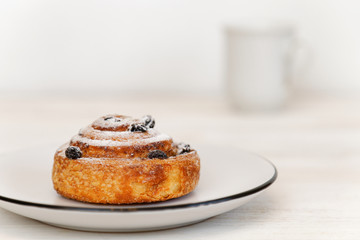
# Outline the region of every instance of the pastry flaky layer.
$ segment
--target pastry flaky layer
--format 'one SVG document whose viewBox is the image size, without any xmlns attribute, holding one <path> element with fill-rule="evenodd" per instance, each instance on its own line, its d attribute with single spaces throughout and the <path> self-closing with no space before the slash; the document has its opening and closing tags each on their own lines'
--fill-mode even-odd
<svg viewBox="0 0 360 240">
<path fill-rule="evenodd" d="M 120 115 L 109 115 L 100 118 L 89 126 L 83 129 L 67 143 L 60 147 L 55 153 L 52 177 L 54 188 L 61 195 L 68 198 L 86 202 L 110 204 L 125 204 L 162 201 L 182 196 L 194 190 L 199 180 L 200 168 L 200 160 L 196 151 L 187 145 L 174 143 L 172 138 L 153 129 L 154 123 L 149 115 L 142 119 L 135 119 Z"/>
</svg>

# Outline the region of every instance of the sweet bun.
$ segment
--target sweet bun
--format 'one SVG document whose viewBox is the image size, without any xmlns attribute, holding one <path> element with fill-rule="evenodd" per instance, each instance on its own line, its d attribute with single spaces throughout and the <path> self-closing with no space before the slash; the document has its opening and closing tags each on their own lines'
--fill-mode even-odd
<svg viewBox="0 0 360 240">
<path fill-rule="evenodd" d="M 199 180 L 200 160 L 196 151 L 186 144 L 176 144 L 168 135 L 160 133 L 154 129 L 155 121 L 151 116 L 146 116 L 140 120 L 121 115 L 108 115 L 98 119 L 90 125 L 83 129 L 67 143 L 60 147 L 55 153 L 52 174 L 53 185 L 55 190 L 64 197 L 84 202 L 110 204 L 126 204 L 163 201 L 185 195 L 194 190 Z"/>
</svg>

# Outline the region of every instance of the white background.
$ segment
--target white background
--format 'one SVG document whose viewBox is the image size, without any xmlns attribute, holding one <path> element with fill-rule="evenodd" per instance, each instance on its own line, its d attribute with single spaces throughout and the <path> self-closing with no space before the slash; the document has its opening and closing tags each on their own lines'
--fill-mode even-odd
<svg viewBox="0 0 360 240">
<path fill-rule="evenodd" d="M 252 1 L 224 0 L 74 0 L 14 0 L 0 2 L 0 93 L 14 90 L 37 91 L 41 90 L 52 91 L 97 91 L 162 90 L 192 92 L 220 92 L 223 88 L 223 39 L 221 27 L 224 22 L 238 20 L 249 17 L 265 17 L 287 19 L 297 24 L 300 36 L 312 50 L 312 57 L 308 71 L 301 79 L 297 79 L 296 86 L 308 89 L 332 91 L 360 91 L 360 5 L 359 1 L 341 0 L 324 1 L 318 0 L 258 0 Z"/>
</svg>

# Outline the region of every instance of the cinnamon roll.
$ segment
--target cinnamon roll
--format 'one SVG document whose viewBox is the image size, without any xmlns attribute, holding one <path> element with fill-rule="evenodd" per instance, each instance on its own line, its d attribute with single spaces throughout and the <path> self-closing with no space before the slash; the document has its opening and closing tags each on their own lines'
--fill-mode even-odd
<svg viewBox="0 0 360 240">
<path fill-rule="evenodd" d="M 107 115 L 98 119 L 90 125 L 82 129 L 70 141 L 59 148 L 55 153 L 52 174 L 53 188 L 61 195 L 67 198 L 85 202 L 111 204 L 125 204 L 162 201 L 182 196 L 194 190 L 199 180 L 200 160 L 196 151 L 187 144 L 177 144 L 168 135 L 161 133 L 154 129 L 155 121 L 149 114 L 141 119 L 136 119 L 121 115 Z"/>
</svg>

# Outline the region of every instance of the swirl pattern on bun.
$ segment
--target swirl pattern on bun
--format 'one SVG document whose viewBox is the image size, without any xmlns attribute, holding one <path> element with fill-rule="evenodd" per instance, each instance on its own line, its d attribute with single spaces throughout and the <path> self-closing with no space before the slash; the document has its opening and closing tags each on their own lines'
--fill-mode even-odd
<svg viewBox="0 0 360 240">
<path fill-rule="evenodd" d="M 54 188 L 61 195 L 68 198 L 86 202 L 112 204 L 124 204 L 163 201 L 185 195 L 194 190 L 199 180 L 200 160 L 197 152 L 188 145 L 174 143 L 172 138 L 154 129 L 155 121 L 149 114 L 141 119 L 136 119 L 121 115 L 108 115 L 98 119 L 88 126 L 82 129 L 70 141 L 59 148 L 55 153 L 52 177 Z"/>
</svg>

